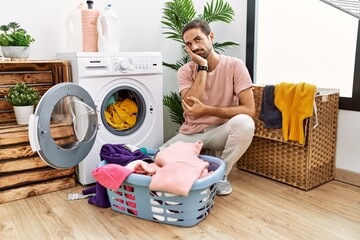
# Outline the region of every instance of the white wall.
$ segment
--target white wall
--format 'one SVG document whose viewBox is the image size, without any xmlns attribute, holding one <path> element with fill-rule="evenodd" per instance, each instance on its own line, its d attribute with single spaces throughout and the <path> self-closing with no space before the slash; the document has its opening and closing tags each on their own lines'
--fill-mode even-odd
<svg viewBox="0 0 360 240">
<path fill-rule="evenodd" d="M 344 110 L 340 110 L 339 112 L 337 137 L 336 158 L 336 167 L 339 168 L 355 172 L 360 174 L 360 148 L 359 144 L 360 128 L 359 126 L 360 122 L 360 112 L 350 111 Z"/>
<path fill-rule="evenodd" d="M 358 19 L 335 8 L 320 1 L 306 0 L 279 0 L 273 1 L 257 1 L 258 6 L 257 23 L 257 51 L 255 69 L 255 79 L 256 83 L 267 83 L 276 84 L 282 82 L 291 82 L 296 83 L 305 81 L 314 84 L 318 87 L 335 88 L 340 89 L 340 96 L 345 97 L 351 97 L 354 72 L 356 47 L 358 24 Z M 296 9 L 296 11 L 283 11 L 284 7 L 286 9 Z M 318 16 L 321 11 L 321 17 Z"/>
<path fill-rule="evenodd" d="M 26 1 L 22 0 L 13 0 L 9 1 L 2 1 L 0 5 L 0 25 L 13 21 L 20 23 L 36 40 L 32 45 L 32 52 L 30 58 L 36 60 L 47 60 L 56 59 L 56 52 L 66 52 L 67 42 L 65 23 L 66 16 L 82 1 L 74 0 L 51 1 L 47 0 Z M 161 23 L 162 9 L 166 0 L 118 0 L 112 2 L 113 6 L 121 21 L 121 51 L 161 51 L 164 61 L 174 63 L 180 58 L 180 45 L 171 40 L 165 39 Z M 360 148 L 356 146 L 360 132 L 360 128 L 355 126 L 360 118 L 360 112 L 340 111 L 339 120 L 337 156 L 337 167 L 360 172 Z M 227 0 L 235 11 L 235 21 L 230 24 L 214 23 L 212 27 L 217 41 L 233 41 L 241 44 L 241 46 L 225 53 L 245 60 L 246 34 L 246 0 Z M 164 68 L 164 95 L 171 91 L 177 91 L 176 75 L 173 70 Z M 177 126 L 170 122 L 167 111 L 165 111 L 165 140 L 173 136 Z M 202 6 L 211 0 L 197 0 L 193 1 L 198 12 L 202 12 Z M 101 10 L 110 1 L 100 0 L 95 0 L 94 8 Z"/>
</svg>

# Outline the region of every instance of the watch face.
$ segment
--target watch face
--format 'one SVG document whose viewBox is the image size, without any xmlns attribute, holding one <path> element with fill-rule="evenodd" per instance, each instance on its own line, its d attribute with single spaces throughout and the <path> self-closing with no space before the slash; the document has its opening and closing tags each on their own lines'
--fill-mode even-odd
<svg viewBox="0 0 360 240">
<path fill-rule="evenodd" d="M 198 71 L 199 71 L 203 70 L 208 71 L 208 67 L 206 66 L 198 66 Z"/>
</svg>

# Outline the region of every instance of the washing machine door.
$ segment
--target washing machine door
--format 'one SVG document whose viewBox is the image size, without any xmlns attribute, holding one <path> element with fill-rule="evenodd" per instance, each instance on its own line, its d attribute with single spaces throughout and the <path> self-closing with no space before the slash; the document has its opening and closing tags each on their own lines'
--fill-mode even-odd
<svg viewBox="0 0 360 240">
<path fill-rule="evenodd" d="M 60 83 L 49 89 L 42 97 L 36 108 L 35 113 L 31 115 L 29 122 L 29 141 L 33 151 L 37 151 L 40 157 L 49 165 L 55 168 L 64 169 L 75 166 L 85 158 L 93 146 L 97 132 L 98 123 L 95 104 L 88 92 L 78 85 L 74 83 Z"/>
</svg>

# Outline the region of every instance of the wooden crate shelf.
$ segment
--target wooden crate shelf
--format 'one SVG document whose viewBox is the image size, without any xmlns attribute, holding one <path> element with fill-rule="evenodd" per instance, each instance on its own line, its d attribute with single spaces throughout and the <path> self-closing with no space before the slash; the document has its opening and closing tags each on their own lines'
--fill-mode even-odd
<svg viewBox="0 0 360 240">
<path fill-rule="evenodd" d="M 0 203 L 16 200 L 26 197 L 67 188 L 75 186 L 75 168 L 66 169 L 62 170 L 53 168 L 49 166 L 39 157 L 37 153 L 32 151 L 29 142 L 27 133 L 28 131 L 27 126 L 12 124 L 0 124 Z M 70 126 L 53 124 L 51 127 L 52 136 L 59 145 L 72 141 L 73 133 Z M 13 194 L 17 192 L 22 194 Z"/>
<path fill-rule="evenodd" d="M 61 170 L 50 167 L 39 157 L 37 153 L 32 151 L 29 143 L 28 134 L 28 126 L 20 125 L 16 124 L 15 116 L 11 105 L 5 102 L 4 96 L 7 92 L 8 87 L 14 85 L 18 82 L 25 82 L 32 86 L 43 94 L 54 85 L 61 82 L 71 82 L 69 65 L 68 61 L 6 61 L 0 63 L 0 204 L 7 202 L 50 192 L 73 187 L 76 185 L 75 176 L 75 168 Z M 73 134 L 71 126 L 63 124 L 51 124 L 51 135 L 60 146 L 71 141 Z"/>
<path fill-rule="evenodd" d="M 61 82 L 67 82 L 71 81 L 70 76 L 69 63 L 66 61 L 0 61 L 0 123 L 8 123 L 15 122 L 15 117 L 12 106 L 5 101 L 5 96 L 8 92 L 8 88 L 19 82 L 25 82 L 39 91 L 41 95 L 54 85 Z"/>
</svg>

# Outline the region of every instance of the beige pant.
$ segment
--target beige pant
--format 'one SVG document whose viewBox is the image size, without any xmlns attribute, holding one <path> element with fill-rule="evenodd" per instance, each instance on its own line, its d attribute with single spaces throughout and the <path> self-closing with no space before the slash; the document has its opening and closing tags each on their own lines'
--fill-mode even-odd
<svg viewBox="0 0 360 240">
<path fill-rule="evenodd" d="M 180 133 L 175 136 L 162 145 L 160 149 L 168 146 L 173 143 L 177 141 L 191 142 L 202 141 L 203 143 L 203 148 L 210 149 L 214 151 L 221 151 L 220 158 L 226 163 L 226 170 L 225 175 L 228 175 L 231 170 L 233 166 L 240 158 L 245 152 L 249 146 L 253 138 L 255 127 L 254 121 L 250 116 L 243 114 L 239 114 L 230 119 L 229 121 L 219 126 L 211 126 L 205 129 L 203 133 L 199 133 L 191 135 L 188 135 Z"/>
</svg>

